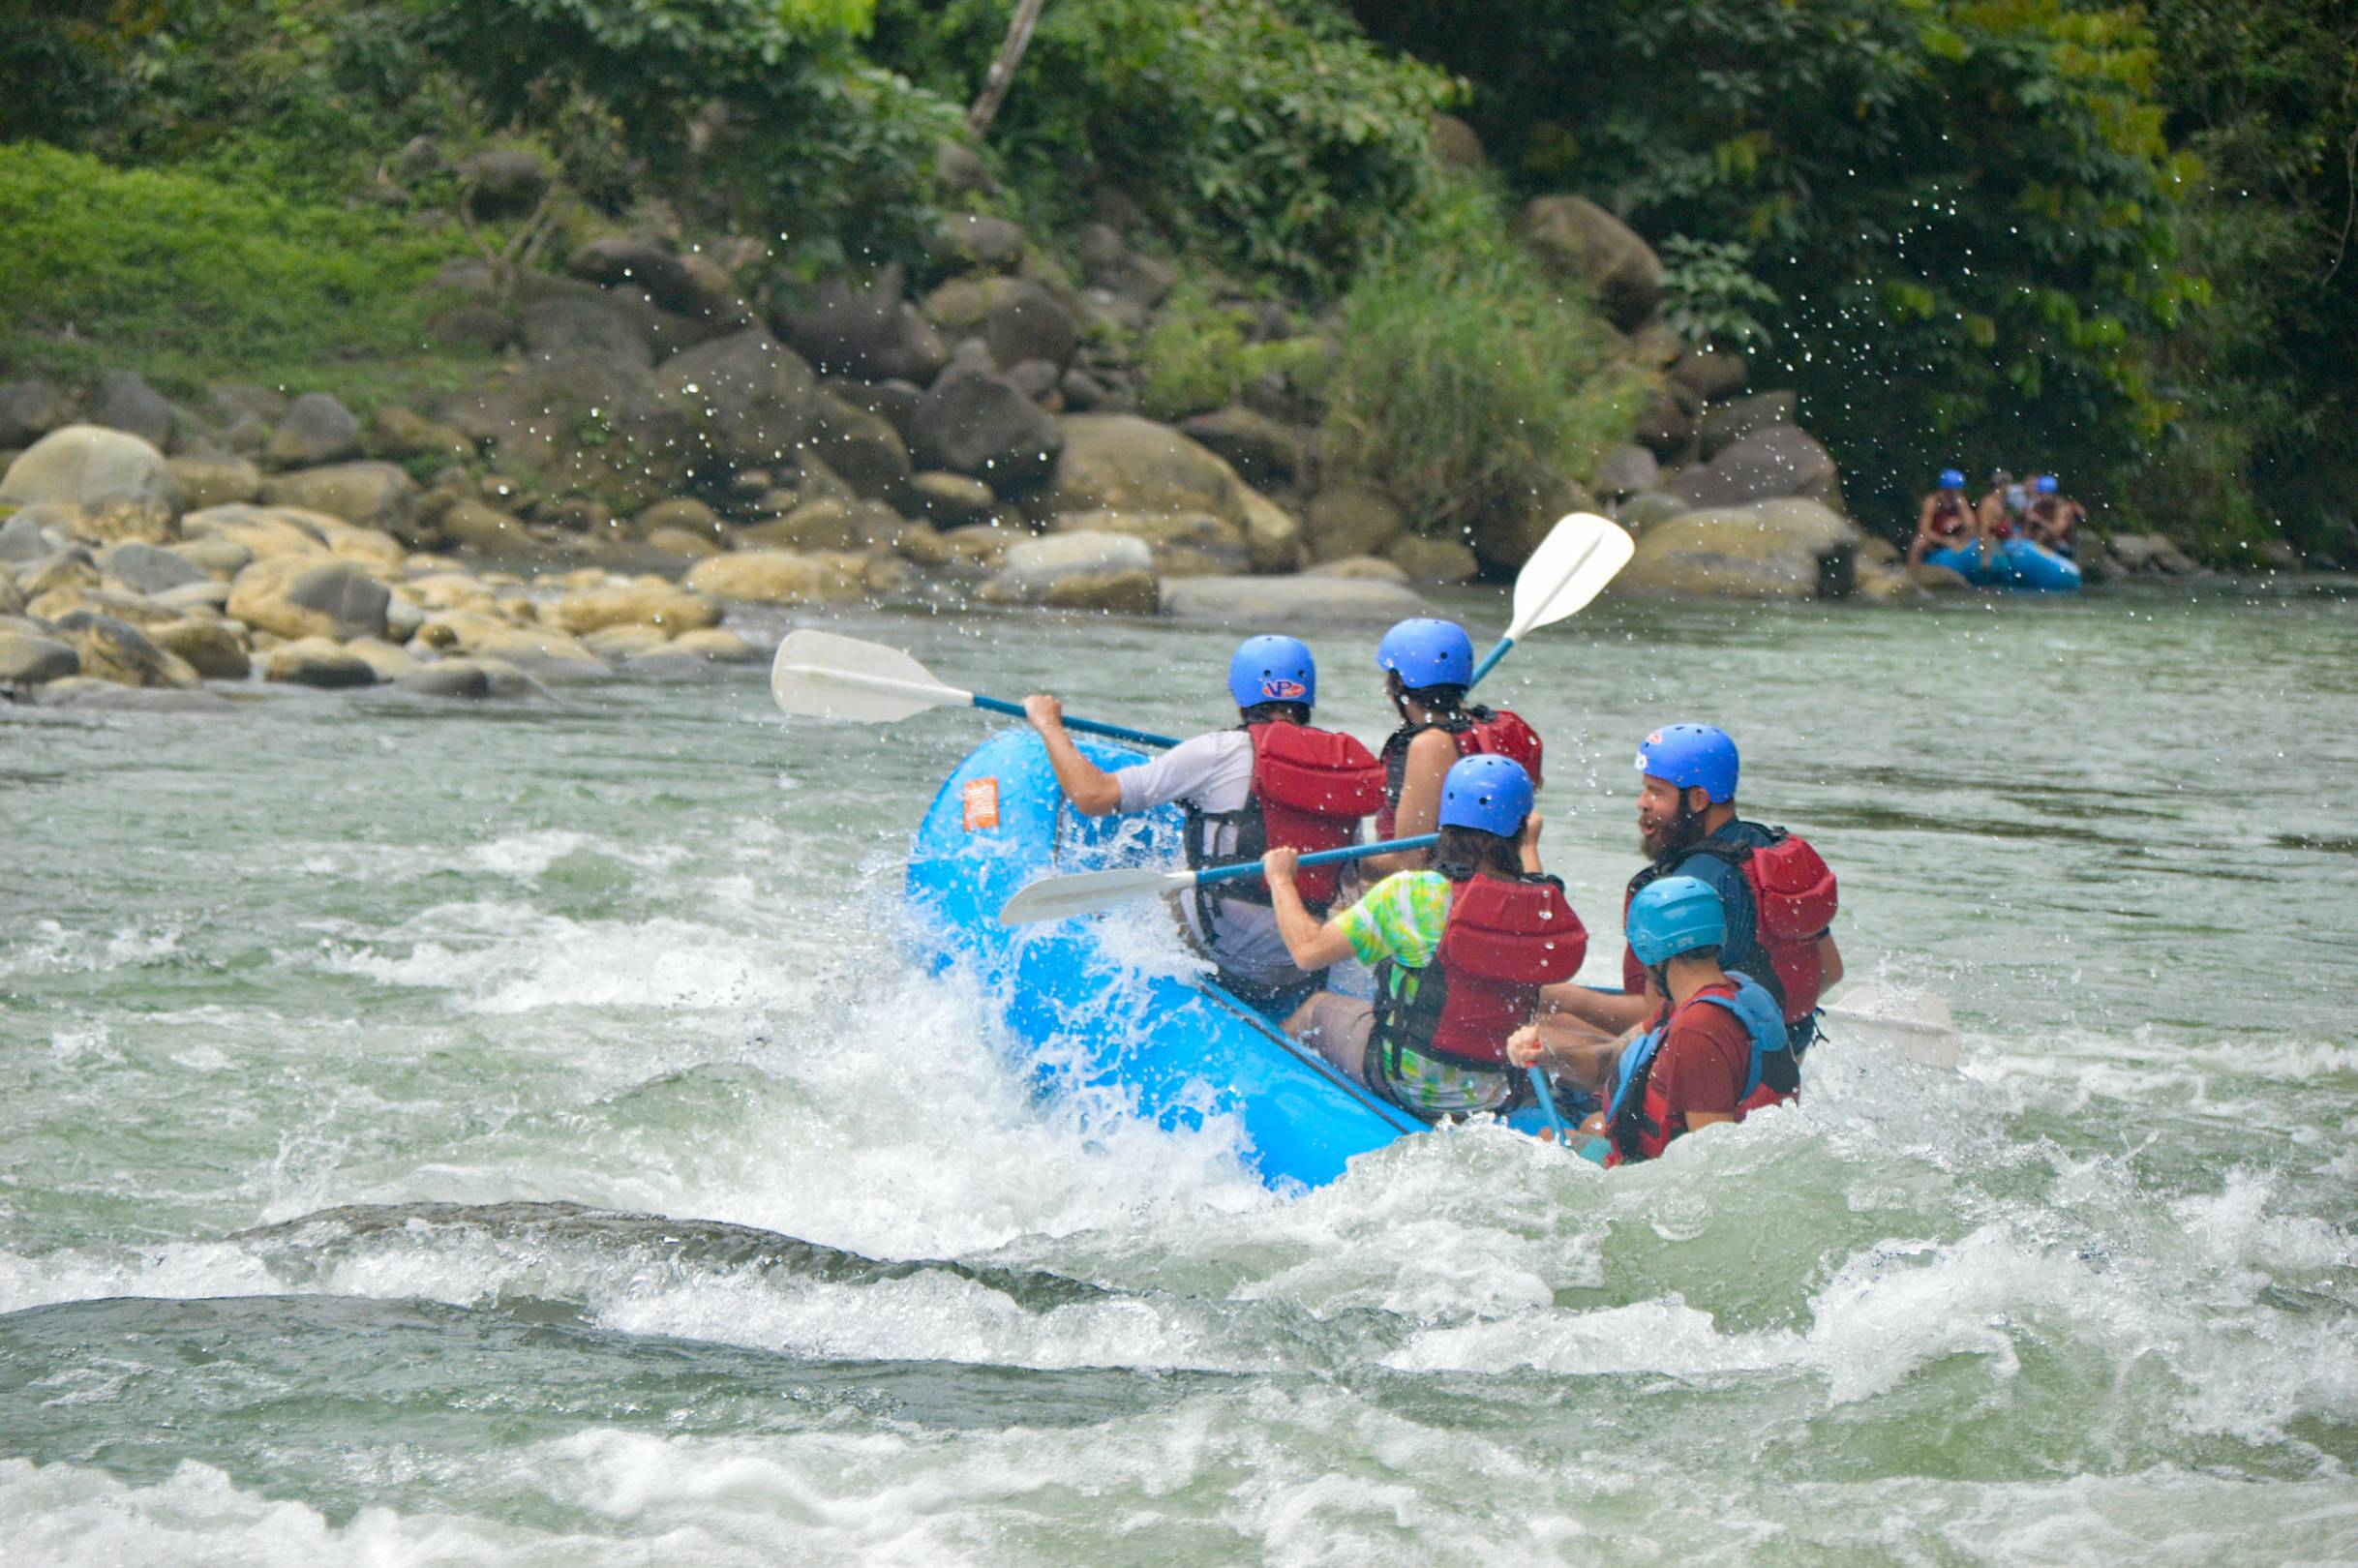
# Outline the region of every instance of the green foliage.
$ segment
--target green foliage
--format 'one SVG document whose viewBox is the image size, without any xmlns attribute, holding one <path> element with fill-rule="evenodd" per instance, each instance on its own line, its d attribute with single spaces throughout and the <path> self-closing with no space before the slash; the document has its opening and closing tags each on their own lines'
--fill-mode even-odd
<svg viewBox="0 0 2358 1568">
<path fill-rule="evenodd" d="M 11 239 L 0 251 L 0 293 L 14 308 L 0 331 L 0 362 L 74 376 L 124 361 L 123 348 L 166 390 L 191 393 L 214 377 L 250 377 L 355 390 L 362 404 L 413 381 L 446 382 L 449 356 L 422 352 L 423 283 L 467 246 L 458 234 L 417 231 L 383 214 L 301 204 L 259 183 L 231 184 L 193 173 L 112 169 L 89 157 L 31 143 L 0 145 L 0 224 Z"/>
<path fill-rule="evenodd" d="M 1452 83 L 1429 68 L 1376 51 L 1329 6 L 1303 0 L 1049 0 L 990 138 L 1034 210 L 1056 223 L 1082 218 L 1098 186 L 1120 187 L 1183 245 L 1293 285 L 1324 290 L 1348 277 L 1362 253 L 1414 204 L 1431 178 L 1430 113 L 1450 100 Z M 972 101 L 1001 42 L 1014 0 L 882 0 L 872 45 L 877 56 L 957 102 Z"/>
<path fill-rule="evenodd" d="M 1403 502 L 1420 532 L 1452 534 L 1492 508 L 1544 487 L 1550 474 L 1587 475 L 1604 447 L 1629 437 L 1644 388 L 1609 363 L 1609 336 L 1585 301 L 1564 296 L 1511 240 L 1494 199 L 1478 189 L 1459 188 L 1444 195 L 1410 231 L 1376 255 L 1345 299 L 1341 363 L 1336 373 L 1327 423 L 1329 458 L 1374 478 Z"/>
<path fill-rule="evenodd" d="M 1768 349 L 1773 343 L 1773 336 L 1753 312 L 1774 312 L 1783 304 L 1778 294 L 1751 274 L 1749 249 L 1741 244 L 1671 236 L 1659 249 L 1663 263 L 1661 314 L 1664 321 L 1682 341 L 1699 347 L 1715 345 L 1752 353 Z"/>
<path fill-rule="evenodd" d="M 1250 342 L 1244 313 L 1217 304 L 1208 288 L 1193 283 L 1183 285 L 1166 300 L 1139 353 L 1143 374 L 1141 399 L 1145 411 L 1158 418 L 1174 419 L 1238 402 L 1247 386 L 1273 373 L 1299 382 L 1315 381 L 1324 366 L 1324 348 L 1316 338 L 1297 337 Z"/>
<path fill-rule="evenodd" d="M 2171 217 L 2190 170 L 2165 144 L 2151 41 L 2134 11 L 2043 0 L 1360 0 L 1355 9 L 1373 32 L 1474 77 L 1473 116 L 1492 151 L 1529 189 L 1576 186 L 1648 232 L 1749 247 L 1752 276 L 1780 301 L 1750 311 L 1774 337 L 1773 376 L 1803 392 L 1805 415 L 1846 465 L 1855 498 L 1897 508 L 1939 463 L 2047 465 L 2086 473 L 2134 450 L 2172 416 L 2130 345 L 2167 335 L 2201 292 L 2174 262 Z"/>
</svg>

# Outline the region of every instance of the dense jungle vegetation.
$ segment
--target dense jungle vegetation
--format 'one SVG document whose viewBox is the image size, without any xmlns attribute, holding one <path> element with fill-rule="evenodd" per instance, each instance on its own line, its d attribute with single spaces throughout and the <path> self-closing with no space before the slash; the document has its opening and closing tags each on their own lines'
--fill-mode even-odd
<svg viewBox="0 0 2358 1568">
<path fill-rule="evenodd" d="M 1525 199 L 1572 192 L 1622 217 L 1662 258 L 1667 320 L 1683 339 L 1750 355 L 1757 384 L 1795 387 L 1861 520 L 1889 528 L 1936 467 L 2051 466 L 2096 504 L 2220 558 L 2279 534 L 2304 550 L 2358 564 L 2358 11 L 2338 0 L 2156 0 L 2146 7 L 2010 0 L 1047 0 L 1003 106 L 979 136 L 966 123 L 1017 0 L 19 0 L 0 34 L 1 372 L 76 371 L 131 354 L 163 384 L 344 362 L 396 387 L 448 375 L 443 355 L 418 347 L 419 284 L 451 257 L 555 254 L 552 237 L 653 224 L 690 243 L 735 241 L 728 263 L 781 289 L 922 259 L 945 205 L 1013 217 L 1034 234 L 1069 238 L 1114 207 L 1156 235 L 1187 286 L 1253 296 L 1339 334 L 1343 351 L 1292 369 L 1364 465 L 1436 506 L 1562 467 L 1627 433 L 1641 396 L 1596 310 L 1531 266 L 1513 234 Z M 406 181 L 387 171 L 418 136 L 445 149 L 526 146 L 560 168 L 562 204 L 499 212 L 446 172 Z M 1165 386 L 1246 381 L 1288 351 L 1205 311 L 1199 334 L 1161 327 L 1149 369 Z M 986 184 L 945 177 L 943 143 L 979 152 Z M 1486 157 L 1443 144 L 1436 112 L 1472 126 Z"/>
</svg>

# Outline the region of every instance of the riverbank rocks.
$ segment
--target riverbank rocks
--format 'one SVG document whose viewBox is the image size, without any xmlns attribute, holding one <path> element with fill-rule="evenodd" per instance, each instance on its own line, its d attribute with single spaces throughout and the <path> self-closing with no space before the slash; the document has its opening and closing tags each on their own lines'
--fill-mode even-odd
<svg viewBox="0 0 2358 1568">
<path fill-rule="evenodd" d="M 168 444 L 175 426 L 175 413 L 170 404 L 135 372 L 116 370 L 104 374 L 94 387 L 87 410 L 90 423 L 136 436 L 160 449 Z"/>
<path fill-rule="evenodd" d="M 442 419 L 487 451 L 503 470 L 534 473 L 552 494 L 586 493 L 629 511 L 684 489 L 715 425 L 703 411 L 727 407 L 693 393 L 688 403 L 665 394 L 642 368 L 590 353 L 577 353 L 529 364 L 490 386 L 455 400 L 442 410 Z M 679 361 L 704 349 L 692 349 L 666 364 L 666 373 L 675 372 Z"/>
<path fill-rule="evenodd" d="M 80 671 L 80 655 L 73 645 L 31 632 L 0 628 L 0 685 L 32 686 L 77 675 Z"/>
<path fill-rule="evenodd" d="M 353 525 L 392 532 L 408 526 L 421 491 L 405 469 L 386 462 L 362 461 L 280 473 L 263 482 L 260 498 L 265 505 L 293 507 L 329 516 Z"/>
<path fill-rule="evenodd" d="M 230 504 L 186 515 L 182 520 L 182 530 L 188 542 L 214 541 L 243 549 L 255 561 L 282 556 L 326 556 L 326 538 L 316 526 L 293 514 L 248 505 Z"/>
<path fill-rule="evenodd" d="M 218 454 L 189 454 L 170 457 L 168 467 L 181 491 L 186 507 L 192 511 L 230 503 L 250 503 L 259 499 L 264 479 L 259 469 L 244 458 Z"/>
<path fill-rule="evenodd" d="M 33 377 L 0 383 L 0 449 L 15 450 L 23 448 L 71 421 L 74 402 L 65 389 L 45 377 Z"/>
<path fill-rule="evenodd" d="M 357 420 L 340 401 L 327 393 L 308 392 L 294 399 L 278 420 L 264 452 L 265 461 L 280 468 L 307 467 L 338 463 L 360 456 L 361 429 Z"/>
<path fill-rule="evenodd" d="M 719 556 L 701 561 L 682 578 L 683 588 L 720 599 L 775 604 L 817 604 L 853 602 L 862 595 L 862 558 L 837 553 L 808 554 L 784 549 L 759 549 Z"/>
<path fill-rule="evenodd" d="M 1611 320 L 1624 331 L 1636 328 L 1654 313 L 1661 296 L 1662 269 L 1658 256 L 1622 220 L 1582 196 L 1565 195 L 1537 196 L 1525 207 L 1521 222 L 1522 238 L 1547 270 L 1560 278 L 1581 280 L 1592 290 Z"/>
<path fill-rule="evenodd" d="M 817 377 L 801 356 L 764 332 L 749 329 L 683 351 L 664 363 L 656 379 L 661 396 L 690 423 L 693 439 L 728 464 L 750 467 L 782 461 L 799 448 L 813 423 L 819 391 Z"/>
<path fill-rule="evenodd" d="M 1004 552 L 998 573 L 983 585 L 980 594 L 986 602 L 1152 616 L 1160 606 L 1160 590 L 1151 549 L 1145 541 L 1126 533 L 1078 530 L 1016 542 Z"/>
<path fill-rule="evenodd" d="M 111 617 L 86 610 L 68 613 L 51 621 L 51 637 L 73 647 L 78 655 L 80 675 L 123 685 L 183 689 L 196 688 L 201 682 L 196 671 L 183 659 L 160 648 L 138 628 Z"/>
<path fill-rule="evenodd" d="M 15 458 L 0 480 L 0 504 L 26 506 L 52 502 L 91 511 L 119 502 L 133 502 L 141 510 L 178 514 L 184 505 L 181 491 L 161 450 L 137 437 L 86 424 L 69 425 L 46 435 Z"/>
<path fill-rule="evenodd" d="M 916 460 L 927 468 L 946 470 L 981 480 L 1001 495 L 1029 488 L 1047 476 L 1066 445 L 1066 437 L 1056 421 L 1004 378 L 976 370 L 946 371 L 918 407 L 912 429 Z"/>
<path fill-rule="evenodd" d="M 666 634 L 715 627 L 721 619 L 721 607 L 710 598 L 658 580 L 642 580 L 568 592 L 548 613 L 552 623 L 576 636 L 615 627 L 645 626 Z"/>
<path fill-rule="evenodd" d="M 1186 418 L 1178 427 L 1181 433 L 1227 462 L 1247 483 L 1263 489 L 1291 487 L 1305 482 L 1310 476 L 1313 436 L 1245 407 L 1233 406 Z"/>
<path fill-rule="evenodd" d="M 1639 539 L 1635 556 L 1614 583 L 1612 591 L 1625 595 L 1704 596 L 1803 600 L 1817 596 L 1820 558 L 1858 544 L 1860 534 L 1854 524 L 1817 501 L 1788 498 L 1690 512 L 1649 528 Z"/>
<path fill-rule="evenodd" d="M 1399 505 L 1381 491 L 1362 484 L 1345 484 L 1321 492 L 1309 502 L 1304 518 L 1306 538 L 1314 562 L 1379 554 L 1406 530 L 1406 517 Z"/>
<path fill-rule="evenodd" d="M 1255 532 L 1272 532 L 1275 525 L 1254 503 L 1276 511 L 1274 504 L 1247 486 L 1230 464 L 1176 430 L 1134 415 L 1115 413 L 1068 414 L 1056 421 L 1064 445 L 1039 504 L 1047 515 L 1101 510 L 1132 515 L 1177 515 L 1202 512 Z"/>
<path fill-rule="evenodd" d="M 1795 427 L 1798 417 L 1798 395 L 1790 390 L 1759 393 L 1706 407 L 1695 427 L 1702 457 L 1709 462 L 1730 447 L 1773 426 Z"/>
<path fill-rule="evenodd" d="M 1362 577 L 1305 575 L 1291 577 L 1187 578 L 1165 584 L 1162 607 L 1164 614 L 1180 619 L 1265 630 L 1307 626 L 1379 627 L 1430 612 L 1422 596 L 1397 583 Z"/>
<path fill-rule="evenodd" d="M 244 680 L 251 674 L 248 650 L 227 622 L 208 617 L 190 617 L 147 628 L 147 635 L 160 648 L 181 658 L 204 679 Z"/>
<path fill-rule="evenodd" d="M 291 639 L 322 637 L 341 643 L 363 637 L 380 637 L 385 633 L 389 590 L 353 561 L 316 561 L 303 556 L 283 556 L 260 559 L 238 574 L 231 587 L 228 614 L 251 627 Z"/>
<path fill-rule="evenodd" d="M 1405 532 L 1383 547 L 1382 558 L 1400 566 L 1410 581 L 1423 584 L 1445 585 L 1465 583 L 1478 575 L 1479 561 L 1470 546 L 1457 538 L 1431 538 Z"/>
<path fill-rule="evenodd" d="M 1673 492 L 1697 507 L 1728 506 L 1787 497 L 1809 498 L 1838 511 L 1842 503 L 1838 470 L 1829 453 L 1810 436 L 1792 424 L 1770 423 L 1726 446 L 1709 462 L 1681 470 L 1671 482 Z"/>
<path fill-rule="evenodd" d="M 291 683 L 325 689 L 340 689 L 379 684 L 379 676 L 367 660 L 323 638 L 303 638 L 275 648 L 263 656 L 262 676 L 266 681 Z"/>
<path fill-rule="evenodd" d="M 125 541 L 105 551 L 99 560 L 105 574 L 133 592 L 150 596 L 191 584 L 211 582 L 208 573 L 199 565 L 172 550 L 139 541 Z"/>
<path fill-rule="evenodd" d="M 1247 542 L 1242 528 L 1203 512 L 1146 517 L 1102 511 L 1059 515 L 1052 526 L 1058 533 L 1114 532 L 1138 539 L 1148 545 L 1155 570 L 1164 577 L 1236 574 L 1249 565 Z"/>
<path fill-rule="evenodd" d="M 472 660 L 451 659 L 418 666 L 414 671 L 398 678 L 395 684 L 400 691 L 416 696 L 471 700 L 481 700 L 492 695 L 492 679 L 483 668 Z"/>
</svg>

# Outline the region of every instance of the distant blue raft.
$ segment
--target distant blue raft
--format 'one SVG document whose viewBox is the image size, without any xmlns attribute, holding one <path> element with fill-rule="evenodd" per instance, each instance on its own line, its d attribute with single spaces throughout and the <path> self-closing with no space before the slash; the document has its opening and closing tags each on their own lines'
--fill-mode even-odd
<svg viewBox="0 0 2358 1568">
<path fill-rule="evenodd" d="M 1984 556 L 1979 547 L 1971 546 L 1929 552 L 1924 558 L 1928 563 L 1953 569 L 1976 587 L 2005 590 L 2060 593 L 2079 592 L 2082 585 L 2081 570 L 2073 560 L 2027 539 L 2015 538 L 2001 543 Z"/>
<path fill-rule="evenodd" d="M 960 967 L 975 976 L 1046 1092 L 1108 1088 L 1132 1102 L 1137 1114 L 1169 1129 L 1195 1129 L 1211 1118 L 1234 1117 L 1251 1144 L 1246 1157 L 1271 1185 L 1320 1185 L 1340 1177 L 1349 1160 L 1426 1127 L 1368 1093 L 1285 1037 L 1253 1010 L 1206 980 L 1142 973 L 1110 952 L 1104 923 L 1087 919 L 1011 929 L 997 923 L 997 911 L 1018 889 L 1042 876 L 1120 866 L 1180 863 L 1182 814 L 1175 806 L 1134 817 L 1090 820 L 1067 808 L 1038 739 L 1020 730 L 1002 733 L 981 745 L 947 779 L 915 835 L 906 885 L 924 943 L 941 968 Z M 1082 752 L 1108 771 L 1137 765 L 1141 753 L 1083 739 Z M 1511 1116 L 1509 1124 L 1533 1133 L 1544 1124 L 1534 1107 Z"/>
</svg>

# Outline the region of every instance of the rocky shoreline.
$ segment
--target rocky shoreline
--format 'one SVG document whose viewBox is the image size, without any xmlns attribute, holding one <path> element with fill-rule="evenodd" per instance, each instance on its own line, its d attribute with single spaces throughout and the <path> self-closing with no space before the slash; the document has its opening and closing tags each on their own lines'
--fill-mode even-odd
<svg viewBox="0 0 2358 1568">
<path fill-rule="evenodd" d="M 443 269 L 435 336 L 490 354 L 473 383 L 427 412 L 386 405 L 365 422 L 328 394 L 218 384 L 197 404 L 175 404 L 125 370 L 74 389 L 35 377 L 0 386 L 0 686 L 88 705 L 251 677 L 333 688 L 389 682 L 435 696 L 500 696 L 647 661 L 739 662 L 760 650 L 721 625 L 732 603 L 811 606 L 919 599 L 1272 624 L 1380 623 L 1418 610 L 1417 587 L 1509 576 L 1562 511 L 1601 509 L 1633 528 L 1640 549 L 1616 592 L 1911 603 L 1957 584 L 1936 569 L 1903 570 L 1893 548 L 1846 518 L 1833 461 L 1796 422 L 1792 393 L 1750 393 L 1741 357 L 1686 348 L 1658 320 L 1660 266 L 1633 232 L 1580 197 L 1548 197 L 1524 214 L 1525 243 L 1595 295 L 1657 393 L 1633 444 L 1603 453 L 1589 489 L 1567 480 L 1443 537 L 1422 535 L 1391 496 L 1326 462 L 1310 402 L 1283 371 L 1259 377 L 1238 400 L 1163 424 L 1137 412 L 1144 375 L 1134 349 L 1174 289 L 1173 270 L 1099 223 L 1075 238 L 1078 280 L 1003 219 L 948 219 L 923 289 L 890 268 L 867 289 L 825 283 L 787 301 L 741 292 L 728 258 L 616 235 L 581 245 L 561 277 L 471 261 Z M 1227 301 L 1240 331 L 1331 354 L 1334 324 L 1298 322 L 1280 307 Z M 2165 541 L 2093 541 L 2093 575 L 2194 569 Z"/>
</svg>

